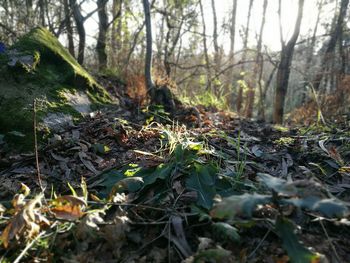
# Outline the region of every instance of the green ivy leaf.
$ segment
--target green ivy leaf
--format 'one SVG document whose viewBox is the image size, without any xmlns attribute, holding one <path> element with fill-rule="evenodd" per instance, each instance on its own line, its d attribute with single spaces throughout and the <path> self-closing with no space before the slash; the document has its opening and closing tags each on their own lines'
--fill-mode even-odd
<svg viewBox="0 0 350 263">
<path fill-rule="evenodd" d="M 258 179 L 258 180 L 262 182 L 269 188 L 273 190 L 278 193 L 286 195 L 293 195 L 297 194 L 297 188 L 293 185 L 289 183 L 285 180 L 271 176 L 271 175 L 263 173 L 257 173 Z"/>
<path fill-rule="evenodd" d="M 113 187 L 113 189 L 117 192 L 122 192 L 127 191 L 132 192 L 136 192 L 141 189 L 144 183 L 142 178 L 140 177 L 132 177 L 128 178 L 125 178 L 117 182 Z"/>
<path fill-rule="evenodd" d="M 285 218 L 278 218 L 276 222 L 275 228 L 276 232 L 281 239 L 283 243 L 283 247 L 287 252 L 291 262 L 294 263 L 305 263 L 318 262 L 316 261 L 319 257 L 319 255 L 314 254 L 310 251 L 304 246 L 300 243 L 294 231 L 295 231 L 294 226 L 292 222 Z"/>
<path fill-rule="evenodd" d="M 204 207 L 202 208 L 210 209 L 213 204 L 213 199 L 216 193 L 215 182 L 215 176 L 217 171 L 216 167 L 210 164 L 206 165 L 199 164 L 195 162 L 193 165 L 194 169 L 192 169 L 186 181 L 186 188 L 197 191 L 198 195 L 197 205 Z"/>
<path fill-rule="evenodd" d="M 296 206 L 301 208 L 305 208 L 312 211 L 321 213 L 324 216 L 329 218 L 333 218 L 335 217 L 340 218 L 345 217 L 349 214 L 349 210 L 344 203 L 343 203 L 339 200 L 332 198 L 334 199 L 321 199 L 317 197 L 309 197 L 305 198 L 293 198 L 285 200 L 283 201 L 286 203 L 292 204 Z"/>
<path fill-rule="evenodd" d="M 225 241 L 238 242 L 240 241 L 240 237 L 236 228 L 227 223 L 221 222 L 217 222 L 212 225 L 212 228 L 213 234 L 216 239 L 220 239 L 220 241 Z"/>
<path fill-rule="evenodd" d="M 210 249 L 199 252 L 194 258 L 194 263 L 209 262 L 226 262 L 228 261 L 230 256 L 231 256 L 231 252 L 222 248 L 218 248 L 214 249 Z"/>
<path fill-rule="evenodd" d="M 273 198 L 269 195 L 262 195 L 254 193 L 255 194 L 246 194 L 241 195 L 237 196 L 232 196 L 223 199 L 223 201 L 215 205 L 214 209 L 210 213 L 212 217 L 223 219 L 224 218 L 232 219 L 237 215 L 246 217 L 251 219 L 252 214 L 255 209 L 257 205 L 263 205 L 271 202 Z"/>
<path fill-rule="evenodd" d="M 173 172 L 175 168 L 175 165 L 172 163 L 168 164 L 162 164 L 158 165 L 155 169 L 144 169 L 138 172 L 137 175 L 143 177 L 145 185 L 145 186 L 153 184 L 158 179 L 164 180 L 168 178 L 170 178 L 170 176 Z"/>
</svg>

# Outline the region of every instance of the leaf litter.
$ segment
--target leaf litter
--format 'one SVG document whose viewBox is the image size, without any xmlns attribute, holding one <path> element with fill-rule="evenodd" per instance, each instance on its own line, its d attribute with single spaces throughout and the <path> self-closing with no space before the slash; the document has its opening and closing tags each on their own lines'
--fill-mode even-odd
<svg viewBox="0 0 350 263">
<path fill-rule="evenodd" d="M 86 117 L 84 121 L 51 135 L 47 142 L 39 151 L 39 163 L 45 194 L 40 193 L 36 172 L 35 155 L 30 153 L 18 155 L 1 148 L 0 193 L 2 202 L 0 212 L 1 246 L 0 251 L 1 261 L 46 262 L 271 262 L 350 262 L 349 200 L 350 182 L 350 145 L 349 128 L 346 123 L 330 128 L 312 126 L 287 128 L 237 118 L 227 113 L 199 107 L 201 126 L 197 120 L 176 114 L 178 121 L 158 123 L 148 111 L 135 113 L 125 109 L 101 112 Z"/>
</svg>

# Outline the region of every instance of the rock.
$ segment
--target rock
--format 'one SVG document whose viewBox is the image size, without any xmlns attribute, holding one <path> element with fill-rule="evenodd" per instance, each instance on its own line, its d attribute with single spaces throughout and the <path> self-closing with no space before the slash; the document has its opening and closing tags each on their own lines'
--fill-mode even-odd
<svg viewBox="0 0 350 263">
<path fill-rule="evenodd" d="M 105 89 L 97 83 L 91 75 L 79 64 L 50 32 L 43 28 L 36 28 L 20 39 L 17 43 L 0 53 L 0 135 L 4 135 L 4 140 L 13 145 L 20 150 L 33 150 L 33 103 L 36 99 L 36 113 L 39 131 L 52 132 L 60 129 L 61 125 L 71 125 L 73 120 L 77 121 L 97 108 L 109 104 L 115 104 L 119 102 L 113 102 Z M 25 136 L 16 136 L 12 134 L 20 134 Z"/>
</svg>

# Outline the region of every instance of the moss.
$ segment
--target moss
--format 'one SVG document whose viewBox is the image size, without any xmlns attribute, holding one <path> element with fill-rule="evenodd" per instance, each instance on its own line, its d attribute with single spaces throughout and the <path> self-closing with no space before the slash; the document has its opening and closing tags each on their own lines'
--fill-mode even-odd
<svg viewBox="0 0 350 263">
<path fill-rule="evenodd" d="M 9 49 L 15 50 L 22 55 L 32 55 L 34 59 L 34 63 L 30 67 L 19 64 L 13 67 L 8 66 L 7 63 L 10 58 L 5 54 L 0 56 L 0 134 L 8 134 L 13 131 L 17 131 L 26 135 L 20 144 L 16 142 L 18 138 L 14 138 L 7 136 L 16 147 L 29 150 L 32 149 L 33 141 L 33 101 L 37 99 L 37 117 L 39 122 L 44 117 L 50 112 L 59 112 L 71 114 L 76 121 L 83 117 L 75 109 L 68 104 L 66 99 L 63 94 L 66 92 L 74 93 L 80 90 L 87 94 L 89 98 L 96 107 L 112 103 L 111 98 L 103 87 L 99 85 L 89 73 L 82 67 L 78 63 L 51 33 L 47 30 L 43 28 L 36 28 L 22 38 Z"/>
</svg>

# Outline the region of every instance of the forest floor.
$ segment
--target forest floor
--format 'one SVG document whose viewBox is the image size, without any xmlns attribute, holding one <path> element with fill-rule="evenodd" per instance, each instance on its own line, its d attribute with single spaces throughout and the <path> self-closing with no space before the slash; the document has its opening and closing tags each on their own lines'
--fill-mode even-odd
<svg viewBox="0 0 350 263">
<path fill-rule="evenodd" d="M 88 117 L 82 122 L 50 137 L 47 142 L 37 153 L 13 154 L 2 144 L 0 167 L 0 221 L 1 237 L 0 262 L 266 262 L 271 263 L 298 262 L 350 262 L 350 226 L 348 209 L 350 198 L 350 137 L 349 122 L 331 126 L 285 127 L 237 118 L 234 114 L 198 106 L 200 117 L 182 112 L 178 113 L 177 120 L 172 120 L 160 109 L 139 111 L 122 109 L 111 110 Z"/>
</svg>

